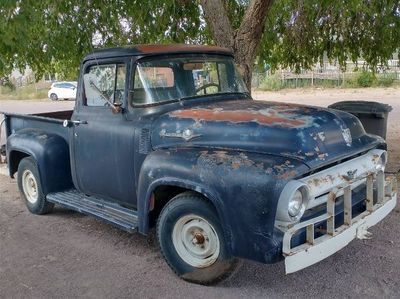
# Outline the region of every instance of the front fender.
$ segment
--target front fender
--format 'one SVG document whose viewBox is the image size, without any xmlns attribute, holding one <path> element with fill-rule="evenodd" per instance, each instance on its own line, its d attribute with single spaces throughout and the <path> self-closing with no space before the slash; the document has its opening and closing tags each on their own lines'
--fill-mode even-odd
<svg viewBox="0 0 400 299">
<path fill-rule="evenodd" d="M 10 174 L 12 177 L 17 169 L 19 161 L 16 161 L 20 155 L 19 153 L 23 153 L 34 158 L 37 164 L 44 194 L 63 190 L 72 187 L 69 148 L 67 143 L 62 137 L 55 134 L 48 133 L 42 130 L 32 129 L 23 129 L 7 137 L 7 152 Z"/>
<path fill-rule="evenodd" d="M 214 205 L 220 218 L 230 252 L 235 256 L 265 262 L 270 262 L 276 258 L 277 243 L 274 239 L 274 225 L 277 205 L 280 193 L 283 188 L 288 181 L 308 171 L 308 167 L 300 162 L 281 157 L 252 153 L 248 153 L 231 150 L 227 151 L 193 149 L 160 150 L 150 153 L 143 163 L 139 179 L 138 209 L 140 221 L 139 230 L 146 233 L 148 226 L 148 218 L 150 198 L 152 193 L 157 186 L 164 185 L 178 186 L 201 193 L 209 199 Z"/>
</svg>

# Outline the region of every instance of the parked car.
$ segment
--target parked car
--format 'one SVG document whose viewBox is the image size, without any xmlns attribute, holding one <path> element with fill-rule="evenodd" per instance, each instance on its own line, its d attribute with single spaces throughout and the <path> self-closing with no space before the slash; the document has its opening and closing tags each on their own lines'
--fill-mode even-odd
<svg viewBox="0 0 400 299">
<path fill-rule="evenodd" d="M 96 217 L 127 231 L 147 234 L 152 226 L 156 227 L 158 244 L 168 264 L 179 277 L 192 282 L 206 284 L 218 282 L 232 274 L 241 258 L 264 263 L 273 263 L 284 260 L 287 274 L 298 271 L 324 259 L 346 246 L 350 241 L 367 236 L 367 229 L 386 217 L 396 207 L 397 193 L 396 180 L 384 174 L 387 157 L 385 140 L 378 136 L 367 134 L 359 120 L 349 113 L 326 108 L 253 100 L 235 68 L 232 53 L 224 48 L 204 46 L 174 46 L 146 45 L 100 50 L 87 56 L 82 61 L 78 96 L 74 110 L 32 115 L 5 114 L 8 168 L 12 177 L 17 173 L 18 185 L 27 208 L 34 214 L 48 214 L 56 204 Z M 195 81 L 196 73 L 207 72 L 210 79 Z"/>
<path fill-rule="evenodd" d="M 52 84 L 50 89 L 48 92 L 48 96 L 52 101 L 56 101 L 62 99 L 71 99 L 75 100 L 76 99 L 77 89 L 77 82 L 57 82 Z"/>
</svg>

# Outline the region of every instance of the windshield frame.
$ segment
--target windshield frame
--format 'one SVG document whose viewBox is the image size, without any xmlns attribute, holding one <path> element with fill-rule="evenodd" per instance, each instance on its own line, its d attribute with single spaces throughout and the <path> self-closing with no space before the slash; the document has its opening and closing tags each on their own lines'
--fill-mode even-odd
<svg viewBox="0 0 400 299">
<path fill-rule="evenodd" d="M 189 96 L 157 102 L 147 103 L 134 103 L 132 100 L 136 78 L 136 72 L 138 65 L 144 62 L 149 62 L 154 61 L 158 59 L 163 60 L 182 58 L 188 58 L 211 59 L 224 59 L 231 60 L 235 68 L 236 68 L 232 55 L 217 54 L 193 53 L 180 53 L 178 54 L 148 55 L 141 57 L 136 60 L 132 60 L 130 84 L 128 92 L 128 106 L 134 108 L 141 108 L 159 106 L 167 104 L 175 103 L 183 101 L 188 101 L 201 98 L 216 97 L 231 95 L 236 95 L 240 94 L 251 98 L 249 90 L 243 91 L 222 92 L 216 93 L 195 95 Z M 247 87 L 244 85 L 245 89 Z"/>
</svg>

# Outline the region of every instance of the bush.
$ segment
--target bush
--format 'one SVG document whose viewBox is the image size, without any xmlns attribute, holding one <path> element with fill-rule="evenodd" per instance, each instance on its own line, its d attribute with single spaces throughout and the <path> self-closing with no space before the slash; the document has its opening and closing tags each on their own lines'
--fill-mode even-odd
<svg viewBox="0 0 400 299">
<path fill-rule="evenodd" d="M 8 81 L 3 82 L 3 83 L 0 90 L 1 92 L 1 94 L 7 94 L 16 90 L 16 89 L 15 85 L 11 82 L 7 80 Z"/>
<path fill-rule="evenodd" d="M 282 82 L 280 78 L 277 74 L 273 74 L 273 75 L 266 76 L 262 82 L 261 81 L 260 88 L 262 90 L 269 90 L 274 91 L 279 90 L 283 88 L 283 86 Z"/>
<path fill-rule="evenodd" d="M 47 93 L 48 89 L 44 89 L 36 90 L 35 86 L 33 85 L 29 85 L 16 88 L 5 84 L 6 85 L 0 86 L 0 100 L 23 100 L 42 99 L 46 99 L 47 97 Z"/>
<path fill-rule="evenodd" d="M 344 81 L 342 83 L 342 87 L 347 88 L 357 88 L 359 87 L 358 80 L 359 73 L 357 72 L 353 72 L 355 73 L 346 73 L 344 77 Z"/>
<path fill-rule="evenodd" d="M 380 86 L 389 87 L 393 85 L 395 80 L 396 80 L 396 74 L 392 73 L 388 74 L 383 74 L 378 77 L 378 83 Z"/>
<path fill-rule="evenodd" d="M 376 82 L 376 77 L 374 73 L 366 71 L 362 71 L 364 72 L 360 72 L 357 77 L 357 82 L 360 87 L 369 87 L 373 86 Z"/>
</svg>

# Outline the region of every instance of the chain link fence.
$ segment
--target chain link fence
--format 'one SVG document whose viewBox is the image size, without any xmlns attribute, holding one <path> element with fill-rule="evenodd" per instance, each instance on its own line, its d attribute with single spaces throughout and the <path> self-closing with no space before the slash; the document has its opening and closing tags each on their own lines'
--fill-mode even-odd
<svg viewBox="0 0 400 299">
<path fill-rule="evenodd" d="M 389 86 L 395 83 L 400 83 L 400 64 L 399 60 L 390 60 L 387 67 L 379 67 L 375 74 L 367 70 L 365 63 L 359 60 L 358 64 L 351 63 L 347 63 L 346 67 L 346 71 L 342 71 L 338 66 L 327 63 L 321 65 L 317 65 L 313 70 L 301 70 L 300 74 L 288 69 L 281 69 L 271 73 L 270 71 L 253 73 L 252 82 L 252 87 L 261 89 L 272 90 L 284 88 L 315 87 L 365 87 L 369 84 L 368 80 L 373 80 L 372 84 L 376 84 L 384 86 Z M 365 77 L 360 79 L 360 75 Z"/>
</svg>

